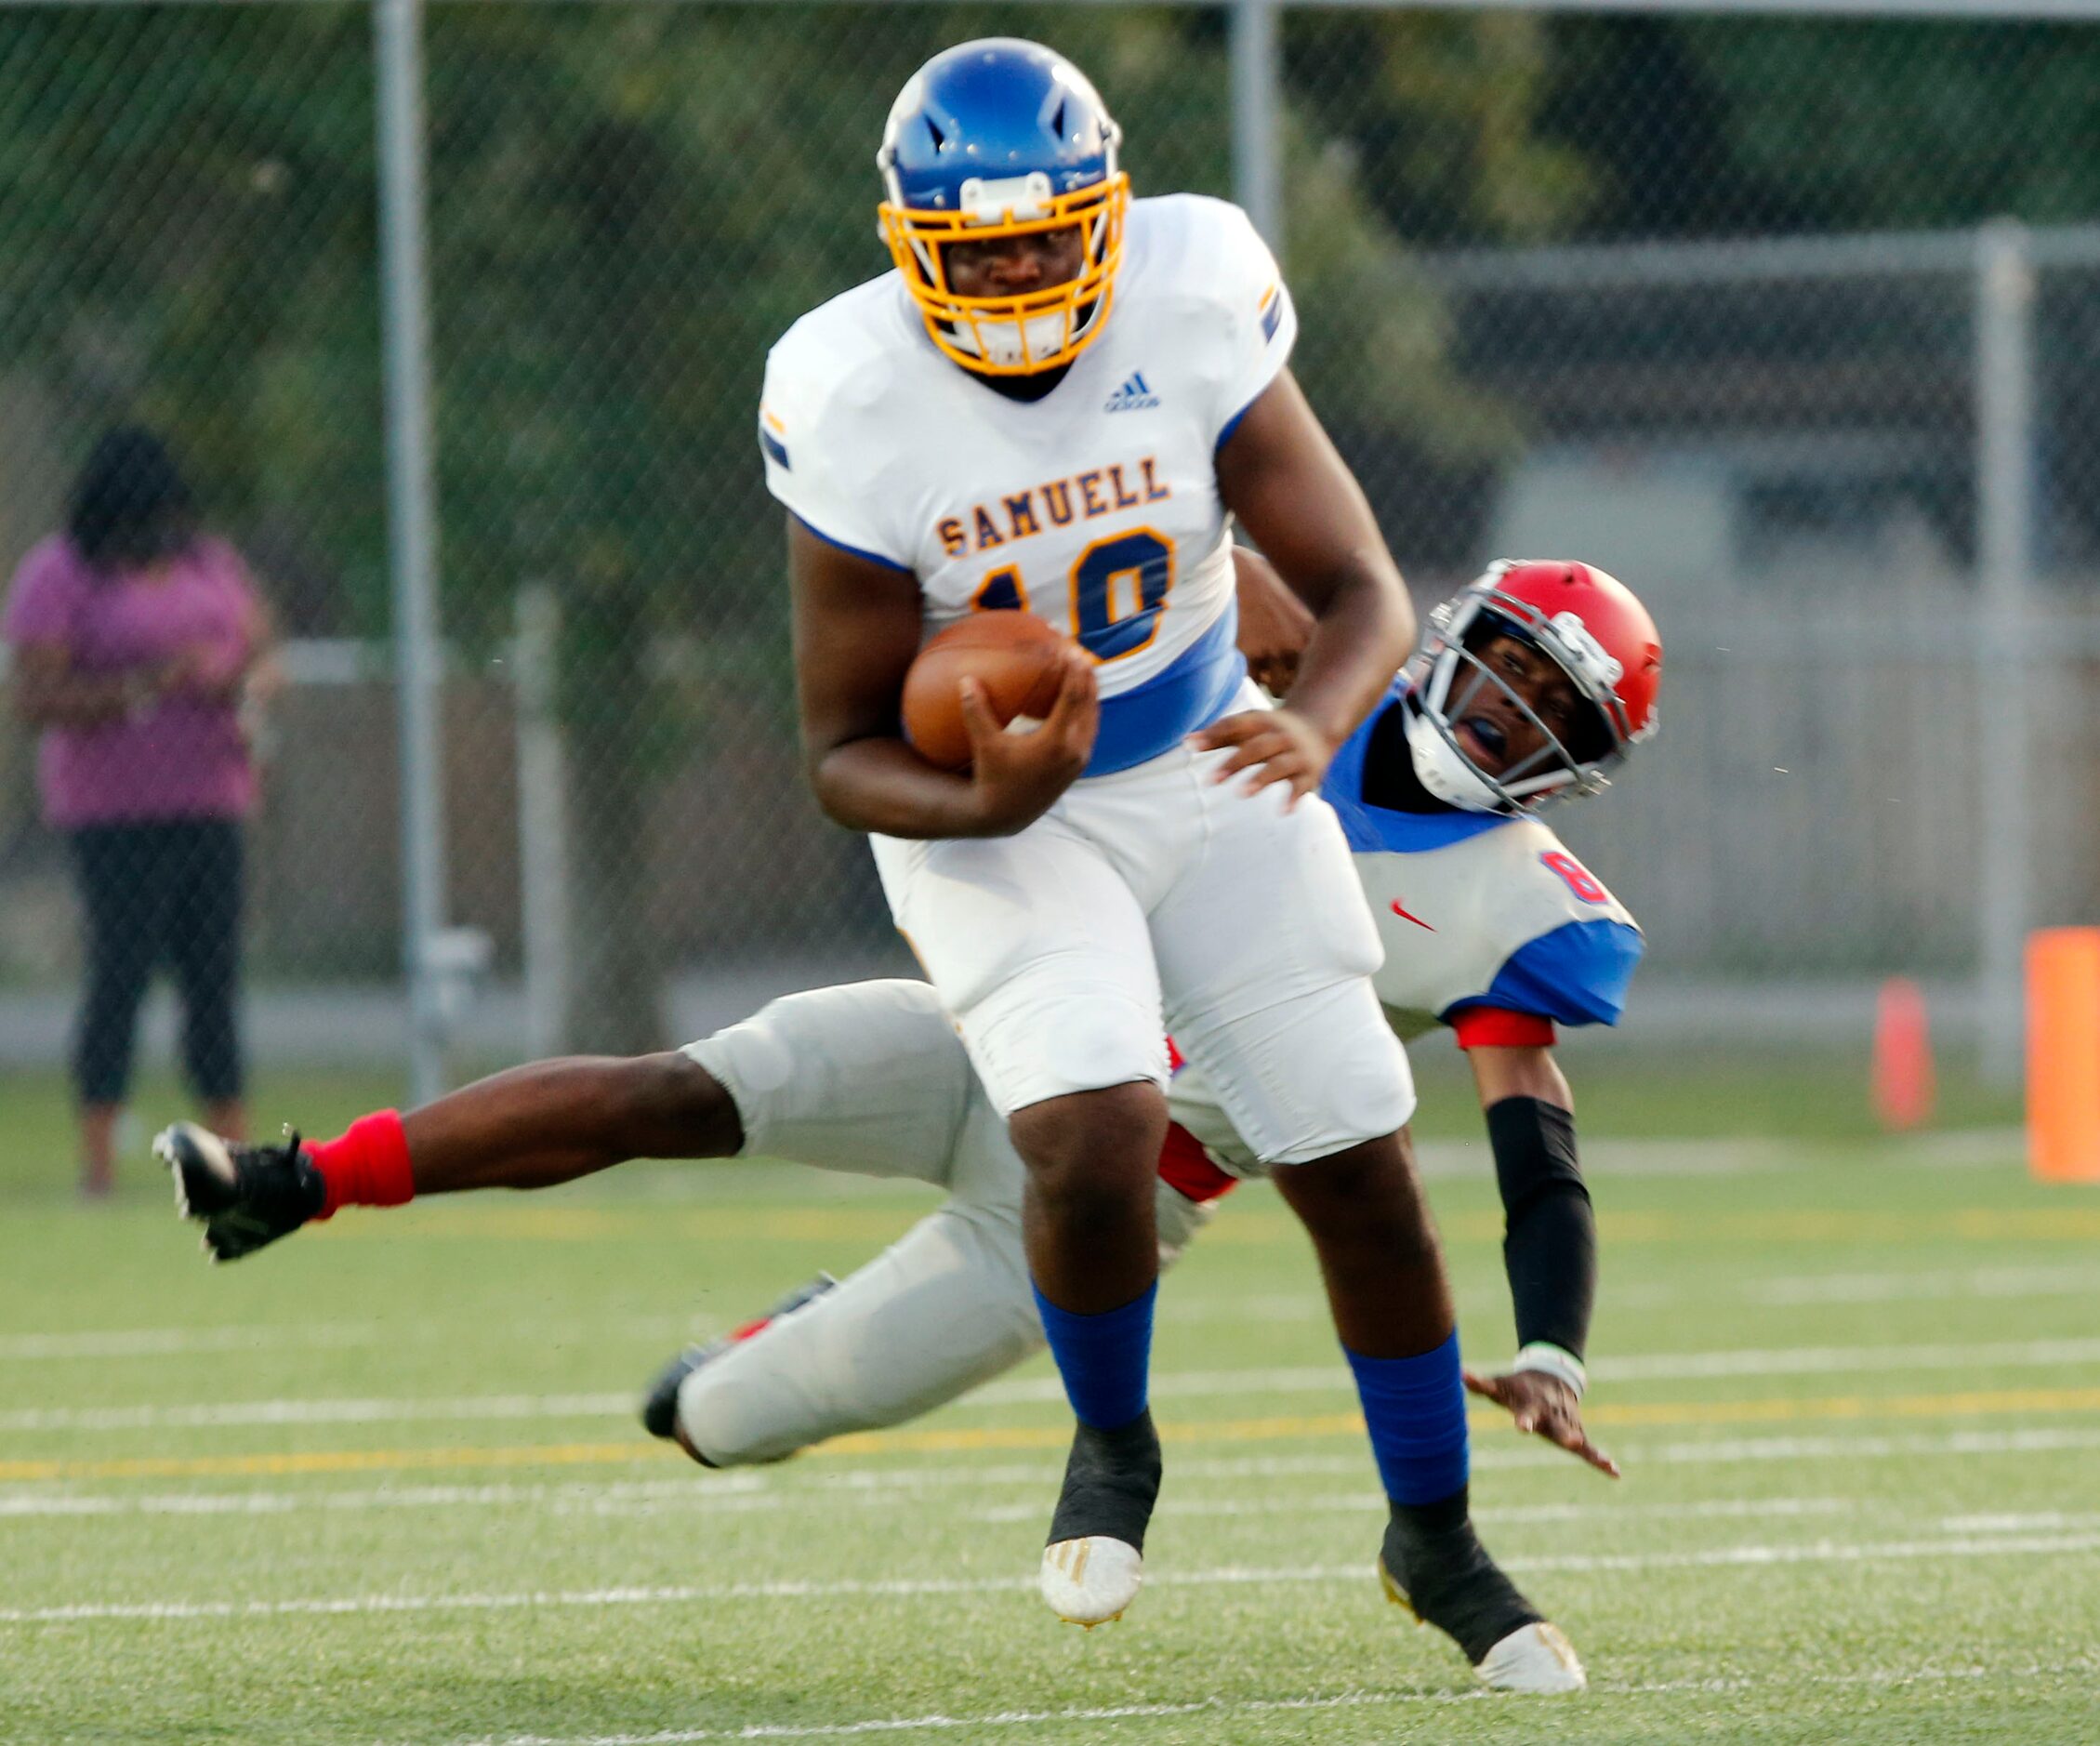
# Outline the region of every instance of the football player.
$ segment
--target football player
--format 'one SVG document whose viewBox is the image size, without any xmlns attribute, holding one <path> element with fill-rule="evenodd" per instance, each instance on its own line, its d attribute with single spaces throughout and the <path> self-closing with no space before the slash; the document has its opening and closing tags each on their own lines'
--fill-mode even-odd
<svg viewBox="0 0 2100 1746">
<path fill-rule="evenodd" d="M 1376 704 L 1414 638 L 1413 611 L 1366 502 L 1287 369 L 1297 319 L 1272 257 L 1240 210 L 1192 195 L 1132 201 L 1114 121 L 1088 79 L 1049 48 L 992 38 L 938 54 L 899 93 L 878 157 L 893 270 L 802 316 L 770 352 L 759 420 L 768 486 L 786 508 L 802 740 L 815 796 L 832 820 L 869 834 L 886 895 L 1028 1168 L 1022 1228 L 1038 1314 L 1077 1422 L 1039 1568 L 1042 1596 L 1061 1618 L 1089 1625 L 1118 1617 L 1136 1594 L 1161 1463 L 1146 1384 L 1158 1250 L 1152 1183 L 1168 1126 L 1166 1033 L 1210 1080 L 1314 1240 L 1390 1495 L 1394 1558 L 1461 1571 L 1467 1603 L 1516 1628 L 1536 1616 L 1479 1551 L 1465 1515 L 1466 1435 L 1460 1366 L 1442 1260 L 1398 1135 L 1414 1104 L 1407 1068 L 1370 987 L 1380 944 L 1352 884 L 1342 831 L 1315 792 L 1332 757 Z M 1037 732 L 1003 734 L 969 681 L 960 691 L 973 757 L 964 774 L 922 760 L 900 728 L 903 681 L 926 637 L 980 610 L 1032 611 L 1072 635 L 1057 700 Z M 1314 614 L 1314 629 L 1288 698 L 1270 709 L 1235 647 L 1232 527 L 1235 517 Z"/>
<path fill-rule="evenodd" d="M 683 1052 L 630 1060 L 541 1062 L 471 1086 L 405 1118 L 379 1111 L 322 1147 L 233 1147 L 183 1124 L 157 1143 L 212 1254 L 231 1260 L 334 1210 L 469 1187 L 548 1185 L 636 1157 L 783 1156 L 823 1168 L 912 1176 L 949 1189 L 947 1204 L 839 1287 L 822 1279 L 732 1337 L 680 1355 L 651 1389 L 643 1422 L 713 1467 L 773 1460 L 847 1431 L 894 1423 L 943 1404 L 1040 1348 L 1043 1338 L 1022 1253 L 1022 1165 L 931 989 L 920 983 L 878 982 L 793 996 Z M 1507 1214 L 1505 1257 L 1516 1310 L 1519 1355 L 1504 1375 L 1467 1379 L 1531 1430 L 1616 1473 L 1581 1427 L 1582 1360 L 1594 1289 L 1594 1229 L 1576 1155 L 1569 1091 L 1552 1055 L 1554 1025 L 1616 1022 L 1642 946 L 1630 917 L 1532 813 L 1553 795 L 1591 792 L 1655 723 L 1661 646 L 1639 602 L 1608 575 L 1578 563 L 1499 564 L 1434 615 L 1429 648 L 1331 767 L 1325 792 L 1340 811 L 1390 947 L 1377 989 L 1395 1028 L 1453 1027 L 1474 1069 Z M 1173 1116 L 1154 1185 L 1162 1261 L 1175 1257 L 1237 1178 L 1261 1169 L 1211 1086 L 1184 1065 L 1172 1079 Z M 1490 1686 L 1526 1692 L 1579 1689 L 1583 1675 L 1564 1636 L 1538 1620 L 1491 1639 L 1500 1621 L 1454 1612 L 1443 1590 L 1383 1558 L 1389 1584 L 1455 1637 Z M 1302 629 L 1265 564 L 1238 553 L 1250 654 L 1286 677 Z"/>
</svg>

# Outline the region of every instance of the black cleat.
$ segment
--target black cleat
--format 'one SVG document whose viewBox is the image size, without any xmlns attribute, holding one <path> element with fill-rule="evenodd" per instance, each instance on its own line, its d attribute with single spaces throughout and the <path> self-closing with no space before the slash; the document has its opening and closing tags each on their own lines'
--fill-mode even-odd
<svg viewBox="0 0 2100 1746">
<path fill-rule="evenodd" d="M 1393 1506 L 1378 1567 L 1387 1596 L 1453 1639 L 1485 1682 L 1498 1689 L 1543 1693 L 1582 1690 L 1585 1674 L 1565 1637 L 1521 1594 L 1481 1543 L 1469 1519 L 1467 1492 L 1462 1489 L 1452 1497 L 1426 1506 Z"/>
<path fill-rule="evenodd" d="M 178 1212 L 204 1224 L 203 1245 L 214 1261 L 235 1260 L 277 1240 L 319 1214 L 325 1201 L 325 1184 L 294 1133 L 278 1145 L 232 1143 L 186 1120 L 165 1129 L 153 1142 L 153 1152 L 172 1171 Z"/>
<path fill-rule="evenodd" d="M 1039 1585 L 1044 1600 L 1061 1619 L 1090 1627 L 1120 1618 L 1142 1584 L 1142 1543 L 1161 1483 L 1162 1462 L 1158 1438 L 1149 1409 L 1130 1424 L 1109 1432 L 1078 1423 L 1040 1567 Z"/>
<path fill-rule="evenodd" d="M 701 1343 L 686 1347 L 663 1369 L 647 1391 L 641 1411 L 641 1423 L 651 1435 L 675 1441 L 679 1392 L 685 1377 L 774 1321 L 799 1309 L 837 1288 L 838 1282 L 829 1273 L 822 1273 L 791 1291 L 755 1322 Z"/>
</svg>

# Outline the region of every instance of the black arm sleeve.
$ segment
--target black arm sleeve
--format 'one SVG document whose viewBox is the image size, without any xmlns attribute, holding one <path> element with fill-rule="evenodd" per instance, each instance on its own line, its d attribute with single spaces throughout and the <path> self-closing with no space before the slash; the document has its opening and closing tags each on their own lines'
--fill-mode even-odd
<svg viewBox="0 0 2100 1746">
<path fill-rule="evenodd" d="M 1485 1113 L 1505 1214 L 1504 1261 L 1513 1301 L 1519 1345 L 1544 1341 L 1582 1357 L 1596 1290 L 1596 1237 L 1591 1199 L 1578 1168 L 1573 1118 L 1569 1111 L 1531 1097 L 1508 1097 L 1490 1105 Z"/>
</svg>

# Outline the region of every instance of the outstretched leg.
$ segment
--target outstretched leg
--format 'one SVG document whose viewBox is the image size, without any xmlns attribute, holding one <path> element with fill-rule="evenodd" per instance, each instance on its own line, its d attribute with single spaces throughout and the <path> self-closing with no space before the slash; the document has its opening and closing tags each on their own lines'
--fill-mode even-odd
<svg viewBox="0 0 2100 1746">
<path fill-rule="evenodd" d="M 744 1144 L 736 1105 L 719 1080 L 682 1051 L 628 1058 L 569 1057 L 531 1064 L 486 1078 L 401 1118 L 416 1195 L 495 1187 L 535 1189 L 555 1185 L 637 1158 L 702 1158 L 732 1157 Z"/>
<path fill-rule="evenodd" d="M 551 1186 L 638 1157 L 733 1157 L 744 1141 L 736 1105 L 719 1079 L 684 1052 L 667 1052 L 631 1058 L 571 1057 L 533 1064 L 486 1078 L 404 1117 L 388 1109 L 363 1117 L 336 1140 L 304 1147 L 296 1136 L 280 1145 L 242 1145 L 184 1122 L 166 1130 L 155 1142 L 155 1151 L 174 1172 L 178 1206 L 205 1225 L 205 1247 L 218 1260 L 236 1259 L 346 1205 L 397 1205 L 417 1196 L 493 1187 L 529 1189 Z"/>
<path fill-rule="evenodd" d="M 218 1259 L 236 1258 L 344 1205 L 397 1205 L 416 1196 L 490 1187 L 543 1188 L 639 1157 L 719 1158 L 750 1149 L 822 1167 L 944 1180 L 973 1082 L 966 1055 L 931 989 L 915 982 L 877 981 L 784 997 L 746 1020 L 677 1052 L 627 1058 L 575 1057 L 544 1061 L 494 1075 L 406 1116 L 377 1110 L 321 1145 L 242 1146 L 184 1122 L 161 1134 L 154 1148 L 175 1172 L 178 1207 L 205 1224 L 206 1250 Z"/>
</svg>

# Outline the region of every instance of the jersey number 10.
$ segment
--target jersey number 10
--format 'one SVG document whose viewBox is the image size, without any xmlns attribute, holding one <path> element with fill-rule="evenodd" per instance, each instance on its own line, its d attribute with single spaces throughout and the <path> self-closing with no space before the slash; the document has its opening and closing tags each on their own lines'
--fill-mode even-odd
<svg viewBox="0 0 2100 1746">
<path fill-rule="evenodd" d="M 1151 528 L 1138 528 L 1096 541 L 1080 553 L 1069 571 L 1070 634 L 1100 663 L 1120 660 L 1147 647 L 1156 635 L 1176 577 L 1173 542 Z M 973 611 L 1031 610 L 1028 589 L 1018 566 L 1010 564 L 987 574 L 971 602 Z"/>
</svg>

